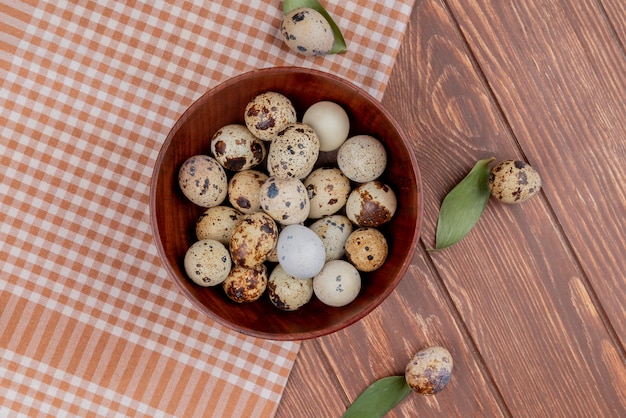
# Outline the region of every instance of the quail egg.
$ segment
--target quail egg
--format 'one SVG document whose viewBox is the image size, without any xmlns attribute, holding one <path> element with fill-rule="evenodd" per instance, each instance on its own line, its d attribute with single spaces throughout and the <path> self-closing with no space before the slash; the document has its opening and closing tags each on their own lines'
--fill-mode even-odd
<svg viewBox="0 0 626 418">
<path fill-rule="evenodd" d="M 213 157 L 205 155 L 197 155 L 191 157 L 184 162 L 179 170 L 178 177 L 179 185 L 184 195 L 196 205 L 207 208 L 219 205 L 226 199 L 228 185 L 228 181 L 226 173 L 224 169 Z"/>
<path fill-rule="evenodd" d="M 268 175 L 262 172 L 255 170 L 244 170 L 234 174 L 230 180 L 228 186 L 228 200 L 233 207 L 245 214 L 261 211 L 260 200 L 260 189 L 267 179 Z"/>
<path fill-rule="evenodd" d="M 493 167 L 490 171 L 488 185 L 492 196 L 504 203 L 511 204 L 515 204 L 523 202 L 529 199 L 538 193 L 541 187 L 542 182 L 539 174 L 535 169 L 523 161 L 513 160 L 507 160 L 501 162 Z"/>
<path fill-rule="evenodd" d="M 260 190 L 260 202 L 262 210 L 268 214 L 275 220 L 281 224 L 286 225 L 303 223 L 307 218 L 310 210 L 310 204 L 306 188 L 300 180 L 294 178 L 288 179 L 281 179 L 270 176 L 263 185 Z"/>
<path fill-rule="evenodd" d="M 325 55 L 331 52 L 334 44 L 334 37 L 332 29 L 330 25 L 323 15 L 313 9 L 304 7 L 295 9 L 284 15 L 281 27 L 281 31 L 285 44 L 293 51 L 300 54 L 308 56 L 318 56 Z"/>
<path fill-rule="evenodd" d="M 324 245 L 320 237 L 313 231 L 304 225 L 287 225 L 280 233 L 276 247 L 279 264 L 282 266 L 286 273 L 299 279 L 304 279 L 313 277 L 321 270 L 324 265 L 326 256 Z"/>
<path fill-rule="evenodd" d="M 286 311 L 293 311 L 298 309 L 308 303 L 312 297 L 313 293 L 313 289 L 312 278 L 304 279 L 298 279 L 286 273 L 280 264 L 273 269 L 268 280 L 267 290 L 270 300 L 274 306 Z"/>
<path fill-rule="evenodd" d="M 214 240 L 206 239 L 194 243 L 187 251 L 184 258 L 184 269 L 188 276 L 197 284 L 204 287 L 214 286 L 223 282 L 228 275 L 231 269 L 231 259 L 227 248 L 219 242 Z"/>
<path fill-rule="evenodd" d="M 230 254 L 233 262 L 239 266 L 251 268 L 264 262 L 269 254 L 275 246 L 278 239 L 278 231 L 277 226 L 273 219 L 268 215 L 262 212 L 256 212 L 251 214 L 243 215 L 239 221 L 234 227 L 231 235 L 230 244 Z"/>
<path fill-rule="evenodd" d="M 263 263 L 250 268 L 239 266 L 234 266 L 222 284 L 224 290 L 227 296 L 232 300 L 239 303 L 253 302 L 259 299 L 266 290 L 268 278 L 267 275 L 267 268 Z"/>
<path fill-rule="evenodd" d="M 223 127 L 216 132 L 213 137 L 210 144 L 211 151 L 216 160 L 226 169 L 234 171 L 239 171 L 254 168 L 262 162 L 266 154 L 266 149 L 263 141 L 253 135 L 246 126 L 235 124 L 231 124 Z"/>
<path fill-rule="evenodd" d="M 309 218 L 318 219 L 324 216 L 331 215 L 339 211 L 346 203 L 351 190 L 350 180 L 337 167 L 322 167 L 315 170 L 303 181 L 307 191 L 310 203 L 310 207 Z"/>
<path fill-rule="evenodd" d="M 206 210 L 198 219 L 196 223 L 196 236 L 198 240 L 209 239 L 213 239 L 227 246 L 229 245 L 232 232 L 234 226 L 239 220 L 243 213 L 231 207 L 225 206 L 215 206 Z"/>
<path fill-rule="evenodd" d="M 361 289 L 361 279 L 360 274 L 354 266 L 346 261 L 342 260 L 333 260 L 326 263 L 322 269 L 313 279 L 313 287 L 315 296 L 322 302 L 327 305 L 335 307 L 339 307 L 347 305 L 356 299 Z"/>
<path fill-rule="evenodd" d="M 281 178 L 294 178 L 303 179 L 311 172 L 318 157 L 319 153 L 319 140 L 314 130 L 307 125 L 300 123 L 295 123 L 288 126 L 277 134 L 270 144 L 267 160 L 267 166 L 269 174 Z"/>
<path fill-rule="evenodd" d="M 326 261 L 334 260 L 343 258 L 345 254 L 345 245 L 348 238 L 353 230 L 352 224 L 348 218 L 343 215 L 335 214 L 320 219 L 312 223 L 309 228 L 317 234 L 323 242 L 326 254 Z"/>
<path fill-rule="evenodd" d="M 292 103 L 286 96 L 276 92 L 268 91 L 255 96 L 247 105 L 245 109 L 244 118 L 246 126 L 254 136 L 265 141 L 271 141 L 277 133 L 281 131 L 289 125 L 296 122 L 296 112 Z"/>
<path fill-rule="evenodd" d="M 369 272 L 379 269 L 384 263 L 388 254 L 388 244 L 384 235 L 378 229 L 365 227 L 353 231 L 346 241 L 345 247 L 346 259 L 356 267 L 360 271 L 365 272 Z"/>
<path fill-rule="evenodd" d="M 320 101 L 310 106 L 303 115 L 302 122 L 312 127 L 318 136 L 320 143 L 320 151 L 326 152 L 335 150 L 341 146 L 346 140 L 349 134 L 350 124 L 349 118 L 345 110 L 339 104 L 329 101 Z"/>
<path fill-rule="evenodd" d="M 405 378 L 408 385 L 415 392 L 426 395 L 430 395 L 435 394 L 442 390 L 448 383 L 451 377 L 453 366 L 453 360 L 449 351 L 442 347 L 438 346 L 434 346 L 420 350 L 415 354 L 407 365 L 405 371 Z"/>
<path fill-rule="evenodd" d="M 372 181 L 360 185 L 353 190 L 349 196 L 346 205 L 346 214 L 350 220 L 358 226 L 367 227 L 376 227 L 384 224 L 390 221 L 394 215 L 397 208 L 397 200 L 395 194 L 391 188 L 385 184 L 379 181 Z"/>
<path fill-rule="evenodd" d="M 358 183 L 365 183 L 376 179 L 382 175 L 386 167 L 387 161 L 387 156 L 386 151 L 382 143 L 377 139 L 369 135 L 358 135 L 347 139 L 340 147 L 337 156 L 337 163 L 342 172 L 350 179 Z"/>
</svg>

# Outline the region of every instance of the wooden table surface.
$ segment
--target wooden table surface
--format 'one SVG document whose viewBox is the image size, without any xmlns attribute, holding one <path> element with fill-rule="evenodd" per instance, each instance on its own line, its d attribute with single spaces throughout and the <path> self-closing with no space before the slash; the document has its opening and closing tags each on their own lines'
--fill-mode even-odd
<svg viewBox="0 0 626 418">
<path fill-rule="evenodd" d="M 626 3 L 622 0 L 417 0 L 412 17 L 383 101 L 401 123 L 412 140 L 422 176 L 424 193 L 424 223 L 411 267 L 394 293 L 378 308 L 360 322 L 332 335 L 304 342 L 276 417 L 339 417 L 362 390 L 381 377 L 402 374 L 411 354 L 429 345 L 445 345 L 454 356 L 455 366 L 450 384 L 438 395 L 427 397 L 412 393 L 388 415 L 394 417 L 425 416 L 626 417 Z M 543 175 L 542 194 L 517 206 L 507 206 L 491 200 L 478 224 L 463 241 L 444 251 L 432 252 L 439 206 L 446 193 L 465 176 L 477 160 L 493 156 L 497 159 L 525 159 Z"/>
</svg>

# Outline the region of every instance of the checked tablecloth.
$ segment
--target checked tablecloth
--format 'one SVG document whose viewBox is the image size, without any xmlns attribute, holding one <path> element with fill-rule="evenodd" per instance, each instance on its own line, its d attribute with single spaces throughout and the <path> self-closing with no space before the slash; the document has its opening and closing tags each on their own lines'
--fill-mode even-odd
<svg viewBox="0 0 626 418">
<path fill-rule="evenodd" d="M 381 98 L 415 0 L 325 1 L 325 6 L 342 30 L 349 49 L 345 54 L 313 59 L 296 56 L 282 45 L 278 28 L 283 14 L 281 1 L 121 1 L 64 1 L 6 0 L 0 1 L 0 417 L 130 416 L 134 417 L 273 416 L 299 349 L 299 343 L 261 340 L 237 334 L 199 314 L 170 281 L 158 258 L 149 222 L 149 186 L 154 162 L 167 133 L 184 110 L 206 90 L 235 75 L 257 68 L 287 65 L 315 68 L 342 76 Z"/>
</svg>

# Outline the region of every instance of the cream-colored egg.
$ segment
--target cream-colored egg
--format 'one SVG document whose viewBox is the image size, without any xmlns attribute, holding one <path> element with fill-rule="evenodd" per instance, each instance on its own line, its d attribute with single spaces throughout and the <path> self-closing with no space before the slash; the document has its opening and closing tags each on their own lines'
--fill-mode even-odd
<svg viewBox="0 0 626 418">
<path fill-rule="evenodd" d="M 260 192 L 260 201 L 262 210 L 269 215 L 276 221 L 283 225 L 299 224 L 303 222 L 307 219 L 310 209 L 310 204 L 306 188 L 300 180 L 294 178 L 288 179 L 281 179 L 270 176 L 262 186 Z"/>
<path fill-rule="evenodd" d="M 265 141 L 271 141 L 277 133 L 281 131 L 290 124 L 295 123 L 297 118 L 295 109 L 290 99 L 283 95 L 277 92 L 268 91 L 255 96 L 246 106 L 244 115 L 245 125 L 253 135 Z"/>
<path fill-rule="evenodd" d="M 233 207 L 245 214 L 261 211 L 260 198 L 260 189 L 267 179 L 268 175 L 262 172 L 255 170 L 246 170 L 235 173 L 229 182 L 228 189 L 228 200 Z"/>
<path fill-rule="evenodd" d="M 345 110 L 339 105 L 330 101 L 320 101 L 310 106 L 303 115 L 302 122 L 312 127 L 318 136 L 320 143 L 320 151 L 326 152 L 335 150 L 341 146 L 346 140 L 348 136 L 350 128 L 350 120 Z"/>
<path fill-rule="evenodd" d="M 386 151 L 382 143 L 377 139 L 369 135 L 358 135 L 347 139 L 341 146 L 337 154 L 337 163 L 342 172 L 350 179 L 359 183 L 365 183 L 376 179 L 382 175 L 386 167 L 387 161 L 387 156 Z"/>
<path fill-rule="evenodd" d="M 314 293 L 320 301 L 329 306 L 338 307 L 344 306 L 354 301 L 360 292 L 361 286 L 361 278 L 357 269 L 351 264 L 343 260 L 334 260 L 326 263 L 322 270 L 313 278 L 313 283 Z"/>
<path fill-rule="evenodd" d="M 253 135 L 246 126 L 235 124 L 230 124 L 221 128 L 214 134 L 210 145 L 211 151 L 216 160 L 225 168 L 229 170 L 236 171 L 246 170 L 255 167 L 261 163 L 265 157 L 266 153 L 266 149 L 263 141 Z"/>
<path fill-rule="evenodd" d="M 281 27 L 281 31 L 285 44 L 293 51 L 300 54 L 308 56 L 320 56 L 330 53 L 334 45 L 334 35 L 330 25 L 323 15 L 311 8 L 297 8 L 284 15 Z"/>
<path fill-rule="evenodd" d="M 268 296 L 273 305 L 285 311 L 293 311 L 300 308 L 309 302 L 313 294 L 313 289 L 312 278 L 304 279 L 299 279 L 292 276 L 285 272 L 280 264 L 273 269 L 268 280 L 267 289 Z"/>
<path fill-rule="evenodd" d="M 365 272 L 370 272 L 378 269 L 383 265 L 388 255 L 388 244 L 386 238 L 378 229 L 365 227 L 353 231 L 346 241 L 345 246 L 345 251 L 346 259 L 360 271 Z"/>
<path fill-rule="evenodd" d="M 322 268 L 325 262 L 325 251 L 323 243 L 317 234 L 305 226 L 301 225 L 289 225 L 283 229 L 280 233 L 277 245 L 277 250 L 278 260 L 286 273 L 300 279 L 310 278 L 316 275 Z"/>
<path fill-rule="evenodd" d="M 197 284 L 204 287 L 214 286 L 223 282 L 229 274 L 232 265 L 230 256 L 227 248 L 219 242 L 214 240 L 206 239 L 194 243 L 187 251 L 184 258 L 184 268 L 187 275 L 191 279 Z"/>
<path fill-rule="evenodd" d="M 224 206 L 215 206 L 206 210 L 198 219 L 196 223 L 196 236 L 198 240 L 211 239 L 218 241 L 227 246 L 229 245 L 232 232 L 235 225 L 243 214 L 232 207 Z"/>
<path fill-rule="evenodd" d="M 310 126 L 300 123 L 295 123 L 288 126 L 277 134 L 270 144 L 267 159 L 267 167 L 270 175 L 280 178 L 294 178 L 303 179 L 311 172 L 318 158 L 320 145 L 319 140 L 315 132 Z"/>
</svg>

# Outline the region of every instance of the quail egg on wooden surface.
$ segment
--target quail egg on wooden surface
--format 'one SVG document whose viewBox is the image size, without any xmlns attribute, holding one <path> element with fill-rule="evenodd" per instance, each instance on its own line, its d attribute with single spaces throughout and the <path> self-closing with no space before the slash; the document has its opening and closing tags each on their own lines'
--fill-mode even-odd
<svg viewBox="0 0 626 418">
<path fill-rule="evenodd" d="M 179 186 L 184 194 L 190 201 L 199 206 L 208 208 L 219 205 L 226 199 L 228 185 L 228 181 L 226 173 L 224 169 L 213 157 L 205 155 L 197 155 L 189 158 L 183 163 L 179 170 L 178 176 Z"/>
<path fill-rule="evenodd" d="M 330 53 L 334 45 L 334 35 L 330 25 L 323 15 L 313 9 L 301 7 L 293 10 L 285 14 L 281 26 L 281 31 L 285 44 L 293 51 L 300 54 L 308 56 L 318 56 Z"/>
<path fill-rule="evenodd" d="M 223 282 L 229 274 L 232 265 L 228 249 L 222 243 L 209 239 L 194 242 L 187 251 L 184 258 L 184 268 L 188 276 L 197 284 L 204 287 L 214 286 Z"/>
<path fill-rule="evenodd" d="M 326 260 L 325 248 L 321 239 L 316 233 L 307 227 L 302 225 L 295 224 L 286 226 L 280 233 L 276 247 L 277 251 L 278 261 L 286 273 L 298 279 L 304 279 L 314 277 L 322 268 Z"/>
<path fill-rule="evenodd" d="M 234 226 L 239 220 L 243 213 L 231 207 L 225 206 L 216 206 L 207 209 L 198 219 L 196 223 L 196 236 L 198 240 L 209 239 L 215 240 L 227 246 L 230 244 L 230 239 Z"/>
<path fill-rule="evenodd" d="M 246 126 L 253 135 L 265 141 L 271 141 L 277 133 L 281 131 L 289 125 L 296 122 L 296 112 L 291 101 L 283 95 L 276 92 L 268 91 L 255 96 L 247 105 L 245 109 L 244 118 Z"/>
<path fill-rule="evenodd" d="M 541 187 L 541 179 L 539 174 L 534 168 L 522 161 L 516 160 L 507 160 L 499 163 L 490 170 L 488 185 L 492 196 L 503 203 L 514 204 L 523 202 L 529 199 L 538 193 Z"/>
<path fill-rule="evenodd" d="M 288 126 L 277 134 L 272 141 L 269 148 L 267 159 L 267 166 L 269 174 L 281 178 L 294 178 L 303 179 L 311 172 L 317 160 L 319 153 L 319 140 L 315 132 L 310 126 L 300 123 L 295 123 Z"/>
<path fill-rule="evenodd" d="M 331 215 L 339 211 L 346 203 L 351 190 L 350 180 L 337 167 L 322 167 L 315 170 L 305 179 L 303 183 L 306 187 L 310 203 L 309 219 L 318 219 L 324 216 Z"/>
<path fill-rule="evenodd" d="M 453 360 L 449 351 L 442 347 L 438 346 L 434 346 L 420 350 L 415 354 L 407 365 L 405 371 L 405 378 L 408 385 L 415 392 L 426 395 L 430 395 L 435 394 L 443 389 L 448 383 L 451 377 L 453 366 Z"/>
<path fill-rule="evenodd" d="M 394 215 L 397 208 L 397 199 L 392 189 L 385 184 L 379 181 L 372 181 L 360 185 L 353 190 L 348 198 L 346 205 L 346 214 L 350 220 L 358 226 L 367 227 L 376 227 L 384 224 L 390 221 Z"/>
<path fill-rule="evenodd" d="M 267 275 L 267 268 L 263 263 L 250 268 L 239 266 L 234 266 L 222 284 L 224 290 L 227 296 L 232 300 L 239 303 L 253 302 L 259 299 L 266 290 L 268 278 Z"/>
<path fill-rule="evenodd" d="M 360 274 L 356 268 L 348 262 L 343 260 L 333 260 L 326 263 L 322 269 L 313 279 L 313 285 L 314 293 L 320 301 L 329 306 L 338 307 L 344 306 L 352 302 L 359 294 L 361 287 L 361 279 Z"/>
<path fill-rule="evenodd" d="M 387 161 L 387 156 L 386 151 L 382 143 L 377 139 L 369 135 L 358 135 L 347 139 L 340 147 L 337 156 L 337 163 L 342 172 L 351 180 L 360 183 L 368 182 L 376 179 L 382 175 L 386 167 Z"/>
<path fill-rule="evenodd" d="M 266 154 L 266 149 L 263 141 L 253 135 L 246 126 L 235 124 L 231 124 L 223 127 L 216 132 L 212 138 L 210 145 L 211 151 L 216 160 L 226 169 L 234 171 L 239 171 L 254 168 L 262 162 Z"/>
<path fill-rule="evenodd" d="M 279 223 L 285 225 L 298 224 L 303 222 L 307 219 L 310 209 L 310 204 L 306 188 L 300 180 L 295 178 L 286 179 L 282 179 L 270 176 L 263 185 L 260 190 L 260 202 L 262 210 Z"/>
<path fill-rule="evenodd" d="M 386 259 L 388 254 L 388 245 L 385 236 L 378 230 L 374 228 L 364 227 L 353 231 L 346 241 L 345 247 L 346 259 L 356 267 L 359 271 L 366 272 L 370 272 L 376 270 L 382 266 Z"/>
<path fill-rule="evenodd" d="M 308 303 L 312 297 L 313 293 L 313 289 L 312 278 L 304 279 L 299 279 L 287 274 L 279 263 L 273 270 L 268 280 L 267 290 L 271 303 L 280 309 L 287 311 L 293 311 L 298 309 Z"/>
<path fill-rule="evenodd" d="M 232 206 L 241 212 L 245 214 L 261 211 L 260 198 L 260 189 L 267 179 L 268 175 L 260 171 L 250 169 L 235 173 L 231 178 L 228 185 L 228 199 Z"/>
<path fill-rule="evenodd" d="M 303 115 L 302 122 L 312 127 L 318 136 L 320 143 L 320 151 L 326 152 L 335 150 L 341 146 L 346 140 L 349 134 L 350 124 L 349 118 L 345 110 L 339 105 L 330 101 L 320 101 L 310 106 Z"/>
<path fill-rule="evenodd" d="M 326 261 L 334 260 L 343 258 L 345 254 L 345 245 L 348 238 L 353 230 L 352 224 L 348 218 L 343 215 L 335 214 L 320 219 L 312 223 L 309 228 L 317 234 L 323 242 L 326 254 Z"/>
<path fill-rule="evenodd" d="M 239 266 L 251 268 L 266 261 L 268 254 L 272 251 L 276 244 L 278 239 L 278 229 L 274 220 L 268 215 L 262 212 L 256 212 L 251 214 L 243 215 L 239 221 L 234 227 L 231 235 L 230 244 L 230 254 L 233 262 Z"/>
</svg>

